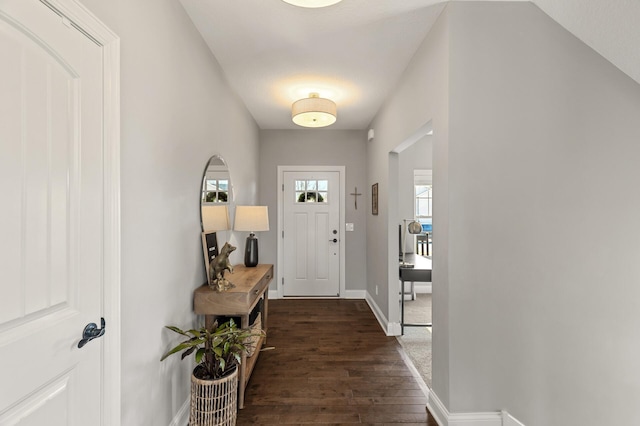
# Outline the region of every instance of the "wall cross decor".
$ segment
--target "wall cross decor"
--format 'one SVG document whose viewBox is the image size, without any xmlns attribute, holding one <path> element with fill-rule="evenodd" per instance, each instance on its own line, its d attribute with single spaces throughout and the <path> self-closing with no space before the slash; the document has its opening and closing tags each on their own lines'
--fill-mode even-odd
<svg viewBox="0 0 640 426">
<path fill-rule="evenodd" d="M 355 209 L 357 210 L 358 207 L 357 202 L 357 197 L 363 194 L 359 193 L 358 194 L 357 187 L 355 187 L 354 192 L 349 194 L 354 196 Z"/>
<path fill-rule="evenodd" d="M 372 185 L 372 194 L 371 198 L 372 204 L 372 215 L 378 215 L 378 183 L 376 183 Z"/>
</svg>

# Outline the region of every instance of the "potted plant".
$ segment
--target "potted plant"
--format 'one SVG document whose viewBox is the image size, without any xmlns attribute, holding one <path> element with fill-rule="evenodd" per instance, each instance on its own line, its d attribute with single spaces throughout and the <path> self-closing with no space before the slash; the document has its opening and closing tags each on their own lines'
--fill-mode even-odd
<svg viewBox="0 0 640 426">
<path fill-rule="evenodd" d="M 253 343 L 252 337 L 256 335 L 257 331 L 240 329 L 232 318 L 219 325 L 216 320 L 210 328 L 205 327 L 184 331 L 174 326 L 167 326 L 167 328 L 187 338 L 162 356 L 161 361 L 174 354 L 182 351 L 182 360 L 194 352 L 197 365 L 193 371 L 191 379 L 191 394 L 190 425 L 208 426 L 213 425 L 235 425 L 237 414 L 237 382 L 238 373 L 237 368 L 241 361 L 243 352 L 247 352 Z"/>
</svg>

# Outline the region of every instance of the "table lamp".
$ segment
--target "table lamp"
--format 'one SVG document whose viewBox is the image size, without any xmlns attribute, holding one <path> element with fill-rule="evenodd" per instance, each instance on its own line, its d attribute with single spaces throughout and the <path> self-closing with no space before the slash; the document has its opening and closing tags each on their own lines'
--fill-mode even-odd
<svg viewBox="0 0 640 426">
<path fill-rule="evenodd" d="M 264 231 L 269 231 L 268 206 L 237 206 L 235 214 L 234 227 L 234 231 L 247 231 L 251 234 L 246 238 L 244 263 L 246 267 L 255 267 L 258 263 L 258 241 L 255 236 L 255 232 Z"/>
<path fill-rule="evenodd" d="M 229 218 L 228 207 L 227 205 L 204 205 L 201 209 L 203 232 L 216 232 L 231 229 Z"/>
<path fill-rule="evenodd" d="M 210 262 L 217 256 L 219 251 L 216 232 L 229 230 L 231 229 L 228 209 L 228 205 L 204 205 L 201 207 L 202 235 L 202 241 L 205 266 L 208 282 L 210 279 Z"/>
<path fill-rule="evenodd" d="M 422 228 L 420 223 L 414 220 L 403 219 L 405 229 L 402 232 L 402 262 L 400 265 L 401 268 L 413 268 L 414 265 L 405 261 L 406 243 L 406 233 L 414 235 L 422 233 Z"/>
</svg>

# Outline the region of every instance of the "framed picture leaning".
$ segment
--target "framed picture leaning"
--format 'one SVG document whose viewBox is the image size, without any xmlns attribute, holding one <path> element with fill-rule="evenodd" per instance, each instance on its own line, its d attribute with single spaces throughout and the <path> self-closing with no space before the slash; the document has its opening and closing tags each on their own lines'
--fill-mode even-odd
<svg viewBox="0 0 640 426">
<path fill-rule="evenodd" d="M 206 272 L 207 282 L 209 279 L 209 269 L 210 263 L 218 254 L 218 249 L 216 233 L 214 232 L 202 232 L 202 238 L 203 252 Z"/>
</svg>

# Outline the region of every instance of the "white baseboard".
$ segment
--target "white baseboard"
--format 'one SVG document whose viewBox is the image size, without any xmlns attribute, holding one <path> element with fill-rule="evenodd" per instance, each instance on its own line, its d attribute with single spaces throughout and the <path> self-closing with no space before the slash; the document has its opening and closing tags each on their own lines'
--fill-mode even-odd
<svg viewBox="0 0 640 426">
<path fill-rule="evenodd" d="M 516 419 L 507 412 L 506 411 L 502 411 L 502 426 L 525 426 L 524 424 Z"/>
<path fill-rule="evenodd" d="M 432 283 L 430 282 L 417 282 L 414 284 L 414 288 L 417 294 L 418 293 L 425 293 L 429 294 L 432 293 Z"/>
<path fill-rule="evenodd" d="M 449 412 L 437 396 L 432 388 L 428 396 L 427 406 L 428 410 L 440 426 L 448 426 L 448 420 Z"/>
<path fill-rule="evenodd" d="M 187 399 L 173 419 L 169 426 L 183 426 L 189 424 L 190 404 L 190 398 Z"/>
<path fill-rule="evenodd" d="M 381 327 L 387 336 L 395 336 L 400 335 L 400 323 L 390 323 L 384 315 L 379 307 L 367 291 L 365 299 L 368 304 L 372 310 Z"/>
<path fill-rule="evenodd" d="M 464 413 L 450 413 L 437 396 L 435 392 L 430 390 L 427 406 L 432 415 L 440 426 L 503 426 L 503 413 L 499 412 L 486 412 Z"/>
<path fill-rule="evenodd" d="M 366 290 L 345 290 L 345 293 L 344 298 L 347 299 L 366 299 L 366 294 L 367 294 Z"/>
<path fill-rule="evenodd" d="M 344 299 L 366 299 L 366 290 L 345 290 L 345 296 L 340 298 Z M 273 300 L 280 298 L 279 291 L 270 289 L 268 293 L 268 297 Z M 298 297 L 303 299 L 306 297 Z M 312 297 L 315 298 L 317 297 Z M 334 298 L 336 297 L 331 297 Z"/>
<path fill-rule="evenodd" d="M 402 334 L 402 328 L 400 323 L 398 322 L 389 322 L 387 325 L 387 330 L 386 334 L 389 336 L 401 336 Z"/>
</svg>

